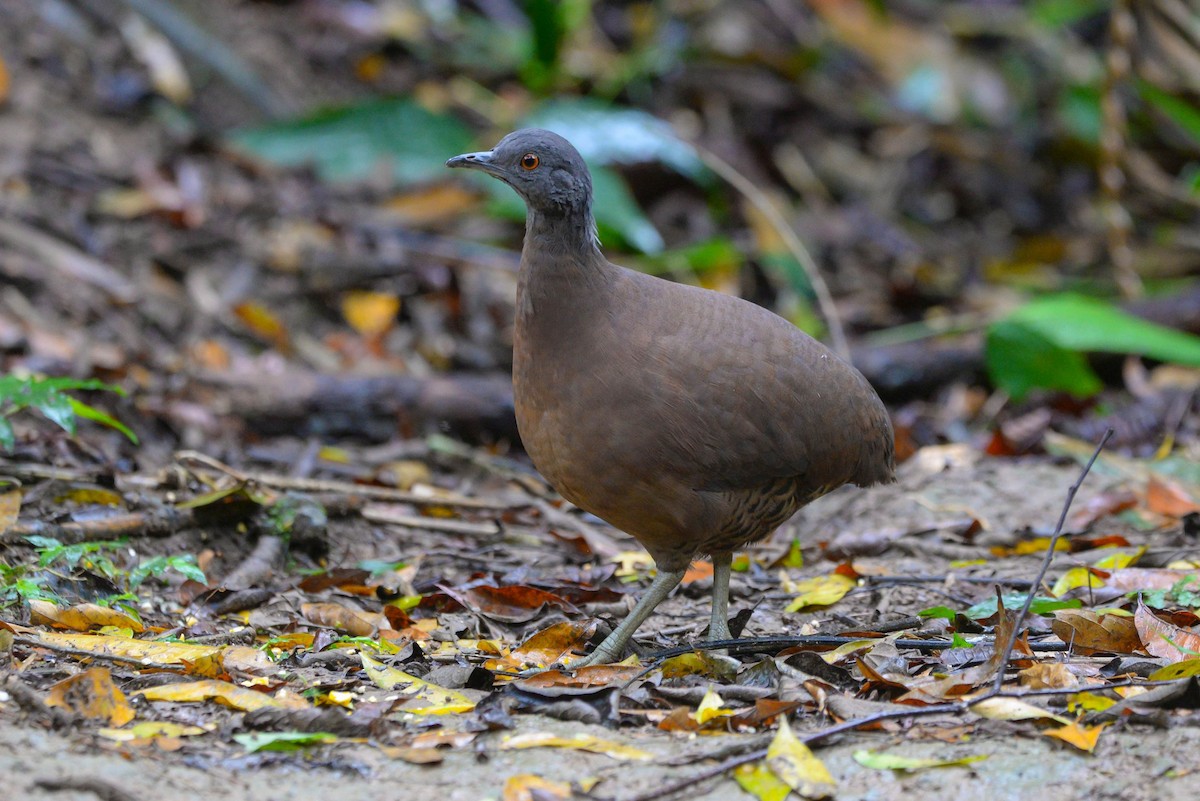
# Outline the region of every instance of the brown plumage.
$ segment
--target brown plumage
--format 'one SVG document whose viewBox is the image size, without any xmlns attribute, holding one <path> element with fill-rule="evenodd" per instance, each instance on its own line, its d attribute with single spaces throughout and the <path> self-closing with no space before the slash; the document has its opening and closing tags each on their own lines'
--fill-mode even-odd
<svg viewBox="0 0 1200 801">
<path fill-rule="evenodd" d="M 593 231 L 591 178 L 581 157 L 564 138 L 538 128 L 508 134 L 492 151 L 454 157 L 447 166 L 477 168 L 510 184 L 527 202 L 527 220 L 518 291 L 514 345 L 514 395 L 518 428 L 533 463 L 566 499 L 634 536 L 657 561 L 659 576 L 630 616 L 581 664 L 618 659 L 630 635 L 678 582 L 697 555 L 711 555 L 714 565 L 712 639 L 725 639 L 730 552 L 742 545 L 765 537 L 803 505 L 845 483 L 867 486 L 893 480 L 893 435 L 890 420 L 878 396 L 859 372 L 782 318 L 745 300 L 652 277 L 611 264 L 601 254 Z"/>
</svg>

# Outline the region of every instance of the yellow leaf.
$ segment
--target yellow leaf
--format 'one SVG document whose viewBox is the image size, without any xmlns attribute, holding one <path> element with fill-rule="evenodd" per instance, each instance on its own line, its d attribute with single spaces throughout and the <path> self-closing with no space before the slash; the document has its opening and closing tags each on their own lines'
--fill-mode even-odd
<svg viewBox="0 0 1200 801">
<path fill-rule="evenodd" d="M 702 699 L 695 712 L 690 715 L 697 723 L 702 725 L 713 719 L 720 717 L 728 717 L 734 715 L 734 711 L 723 707 L 723 700 L 710 686 Z"/>
<path fill-rule="evenodd" d="M 781 716 L 779 728 L 768 749 L 766 764 L 777 777 L 804 798 L 817 799 L 828 797 L 835 791 L 836 782 L 825 766 L 806 745 L 794 736 L 785 716 Z"/>
<path fill-rule="evenodd" d="M 21 489 L 10 489 L 0 492 L 0 534 L 17 522 L 22 498 Z"/>
<path fill-rule="evenodd" d="M 1152 681 L 1171 680 L 1196 676 L 1200 675 L 1200 658 L 1194 658 L 1164 666 L 1151 673 L 1147 678 Z"/>
<path fill-rule="evenodd" d="M 399 312 L 401 303 L 399 297 L 391 294 L 366 291 L 356 291 L 347 293 L 342 302 L 342 312 L 349 325 L 364 336 L 378 336 L 391 328 Z"/>
<path fill-rule="evenodd" d="M 1074 713 L 1100 711 L 1105 710 L 1118 703 L 1113 699 L 1090 692 L 1080 692 L 1071 696 L 1068 702 L 1068 710 Z"/>
<path fill-rule="evenodd" d="M 203 728 L 164 721 L 144 721 L 125 728 L 102 728 L 96 733 L 102 737 L 119 742 L 128 742 L 138 740 L 147 740 L 159 737 L 168 737 L 173 738 L 202 735 L 207 731 Z"/>
<path fill-rule="evenodd" d="M 559 736 L 549 732 L 531 732 L 507 737 L 502 741 L 501 750 L 513 750 L 540 747 L 559 747 L 606 755 L 614 759 L 623 760 L 648 761 L 653 760 L 653 755 L 641 749 L 602 739 L 583 733 L 578 733 L 568 737 Z"/>
<path fill-rule="evenodd" d="M 105 720 L 118 727 L 129 723 L 135 716 L 135 712 L 126 699 L 125 695 L 113 682 L 109 669 L 104 667 L 94 667 L 58 682 L 50 688 L 45 700 L 47 706 L 63 708 L 89 719 Z"/>
<path fill-rule="evenodd" d="M 832 651 L 821 653 L 820 656 L 827 664 L 835 664 L 850 655 L 868 650 L 879 643 L 879 640 L 867 639 L 862 639 L 842 644 Z"/>
<path fill-rule="evenodd" d="M 791 788 L 776 776 L 765 763 L 760 761 L 755 763 L 738 766 L 734 772 L 734 777 L 741 788 L 761 801 L 784 801 L 791 792 Z"/>
<path fill-rule="evenodd" d="M 1096 726 L 1083 726 L 1076 722 L 1072 722 L 1060 728 L 1044 730 L 1043 735 L 1059 739 L 1087 753 L 1092 753 L 1097 745 L 1099 736 L 1108 723 L 1103 723 Z"/>
<path fill-rule="evenodd" d="M 985 718 L 996 720 L 1006 720 L 1011 721 L 1033 719 L 1047 719 L 1056 721 L 1064 725 L 1070 724 L 1071 720 L 1014 698 L 998 697 L 984 700 L 970 705 L 971 711 Z"/>
<path fill-rule="evenodd" d="M 282 694 L 275 697 L 220 680 L 209 679 L 198 681 L 163 685 L 143 689 L 133 693 L 152 701 L 195 702 L 214 700 L 222 704 L 241 711 L 251 711 L 263 708 L 308 708 L 307 702 L 294 695 Z"/>
<path fill-rule="evenodd" d="M 458 692 L 435 685 L 398 669 L 386 666 L 363 654 L 360 657 L 367 674 L 376 685 L 385 690 L 398 690 L 402 695 L 411 697 L 416 703 L 404 707 L 403 711 L 421 715 L 435 715 L 467 712 L 473 709 L 475 705 L 470 699 Z"/>
<path fill-rule="evenodd" d="M 571 786 L 567 783 L 548 780 L 533 774 L 520 774 L 509 777 L 503 786 L 502 801 L 551 801 L 555 799 L 569 799 L 572 795 Z"/>
<path fill-rule="evenodd" d="M 970 755 L 958 758 L 924 758 L 906 757 L 901 755 L 876 752 L 868 750 L 859 750 L 853 753 L 853 759 L 865 767 L 881 770 L 896 770 L 909 772 L 931 768 L 955 766 L 963 766 L 986 759 L 987 755 Z"/>
<path fill-rule="evenodd" d="M 145 630 L 142 623 L 116 609 L 89 603 L 82 603 L 62 610 L 53 603 L 39 600 L 30 600 L 30 621 L 39 625 L 52 625 L 62 628 L 84 631 L 109 626 L 139 634 Z"/>
<path fill-rule="evenodd" d="M 797 582 L 785 581 L 784 590 L 798 595 L 785 610 L 788 614 L 813 606 L 828 606 L 840 600 L 851 589 L 856 585 L 855 579 L 836 573 L 825 576 L 815 577 Z"/>
</svg>

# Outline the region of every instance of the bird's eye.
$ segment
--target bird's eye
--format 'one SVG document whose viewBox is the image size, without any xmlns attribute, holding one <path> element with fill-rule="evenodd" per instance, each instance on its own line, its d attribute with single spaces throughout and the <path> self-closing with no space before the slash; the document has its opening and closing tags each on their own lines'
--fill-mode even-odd
<svg viewBox="0 0 1200 801">
<path fill-rule="evenodd" d="M 527 153 L 520 158 L 520 166 L 524 169 L 528 171 L 536 169 L 540 163 L 539 157 L 533 153 Z"/>
</svg>

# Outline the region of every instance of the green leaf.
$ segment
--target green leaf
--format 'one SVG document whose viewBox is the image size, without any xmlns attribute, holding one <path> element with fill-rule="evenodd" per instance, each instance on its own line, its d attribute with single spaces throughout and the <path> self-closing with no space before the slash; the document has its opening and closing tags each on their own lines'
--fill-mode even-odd
<svg viewBox="0 0 1200 801">
<path fill-rule="evenodd" d="M 0 415 L 0 448 L 11 451 L 15 446 L 15 433 L 11 423 L 7 417 Z"/>
<path fill-rule="evenodd" d="M 693 179 L 704 179 L 708 173 L 695 149 L 677 136 L 667 123 L 641 110 L 612 106 L 592 99 L 563 99 L 546 103 L 522 120 L 524 126 L 547 128 L 570 140 L 589 164 L 605 165 L 620 164 L 661 163 Z"/>
<path fill-rule="evenodd" d="M 1142 355 L 1162 361 L 1200 367 L 1200 337 L 1157 325 L 1132 316 L 1101 300 L 1068 293 L 1044 297 L 1031 302 L 988 328 L 985 353 L 988 370 L 995 384 L 1019 400 L 1033 387 L 1066 391 L 1081 396 L 1094 394 L 1103 386 L 1083 357 L 1084 351 Z"/>
<path fill-rule="evenodd" d="M 956 613 L 953 609 L 943 606 L 939 606 L 922 610 L 917 613 L 919 617 L 928 619 L 937 618 L 945 619 L 950 621 L 954 620 Z"/>
<path fill-rule="evenodd" d="M 333 734 L 325 732 L 308 732 L 290 731 L 288 732 L 257 732 L 237 734 L 233 735 L 233 739 L 244 747 L 248 752 L 267 751 L 296 751 L 308 746 L 337 742 L 338 737 Z"/>
<path fill-rule="evenodd" d="M 1053 30 L 1072 24 L 1096 15 L 1105 10 L 1111 5 L 1111 0 L 1033 0 L 1027 11 L 1029 20 L 1039 26 Z"/>
<path fill-rule="evenodd" d="M 1035 597 L 1030 610 L 1032 614 L 1046 614 L 1061 609 L 1078 608 L 1082 607 L 1082 601 L 1078 599 L 1063 600 L 1046 597 Z M 972 619 L 984 619 L 996 614 L 998 610 L 997 600 L 994 596 L 967 609 L 964 614 Z M 1004 607 L 1008 610 L 1018 610 L 1024 605 L 1026 596 L 1018 593 L 1008 593 L 1003 596 Z"/>
<path fill-rule="evenodd" d="M 333 182 L 360 180 L 374 174 L 381 166 L 389 170 L 396 181 L 402 184 L 444 178 L 444 161 L 450 156 L 469 150 L 472 138 L 466 127 L 454 117 L 432 113 L 409 98 L 387 98 L 356 105 L 324 109 L 306 117 L 253 129 L 242 129 L 231 134 L 229 140 L 234 148 L 269 162 L 283 166 L 313 165 L 321 179 Z"/>
<path fill-rule="evenodd" d="M 126 436 L 132 443 L 137 444 L 139 441 L 136 435 L 124 424 L 104 412 L 74 398 L 69 399 L 73 412 L 79 417 L 113 428 Z"/>
<path fill-rule="evenodd" d="M 1138 81 L 1137 86 L 1142 97 L 1176 124 L 1194 140 L 1200 144 L 1200 110 L 1178 95 L 1163 90 L 1146 81 Z"/>
<path fill-rule="evenodd" d="M 1016 321 L 1002 320 L 990 326 L 985 338 L 985 363 L 992 382 L 1018 402 L 1032 390 L 1040 388 L 1067 392 L 1080 397 L 1088 397 L 1098 392 L 1104 386 L 1083 355 L 1075 351 L 1056 346 L 1050 339 Z"/>
</svg>

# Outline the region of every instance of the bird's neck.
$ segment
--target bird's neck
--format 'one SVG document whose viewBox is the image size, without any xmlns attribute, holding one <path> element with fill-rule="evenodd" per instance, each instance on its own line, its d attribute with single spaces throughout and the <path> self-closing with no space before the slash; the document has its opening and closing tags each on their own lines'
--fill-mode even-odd
<svg viewBox="0 0 1200 801">
<path fill-rule="evenodd" d="M 529 208 L 518 289 L 517 327 L 525 333 L 534 335 L 538 332 L 565 332 L 577 325 L 592 311 L 603 307 L 611 284 L 618 270 L 605 259 L 600 252 L 590 209 L 562 216 L 550 216 Z"/>
</svg>

